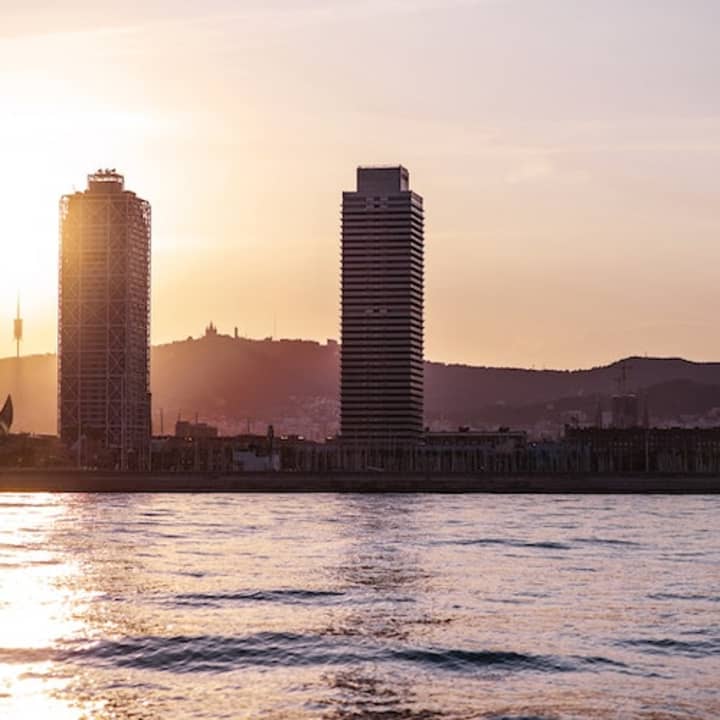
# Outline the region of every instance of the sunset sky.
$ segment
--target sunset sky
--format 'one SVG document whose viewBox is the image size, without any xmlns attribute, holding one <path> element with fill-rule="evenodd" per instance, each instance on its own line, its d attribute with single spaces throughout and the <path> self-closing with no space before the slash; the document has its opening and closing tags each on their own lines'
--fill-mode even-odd
<svg viewBox="0 0 720 720">
<path fill-rule="evenodd" d="M 339 209 L 342 189 L 352 189 L 357 164 L 403 163 L 426 204 L 426 355 L 429 359 L 476 364 L 571 368 L 602 364 L 629 354 L 680 355 L 697 360 L 720 360 L 720 181 L 720 3 L 714 0 L 148 0 L 106 3 L 100 0 L 0 0 L 0 356 L 13 354 L 12 325 L 17 290 L 22 297 L 27 353 L 54 351 L 56 343 L 57 207 L 61 194 L 84 188 L 86 174 L 99 167 L 115 167 L 126 175 L 127 185 L 153 205 L 153 343 L 199 335 L 211 319 L 225 332 L 258 337 L 272 335 L 322 339 L 339 335 Z"/>
</svg>

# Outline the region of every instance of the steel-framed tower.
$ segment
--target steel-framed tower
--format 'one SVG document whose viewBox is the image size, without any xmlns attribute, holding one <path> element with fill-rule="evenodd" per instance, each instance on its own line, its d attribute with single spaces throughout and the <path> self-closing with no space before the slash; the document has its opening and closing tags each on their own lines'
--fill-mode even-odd
<svg viewBox="0 0 720 720">
<path fill-rule="evenodd" d="M 149 387 L 151 209 L 149 203 L 124 188 L 124 178 L 114 170 L 101 170 L 88 176 L 88 190 L 62 197 L 60 207 L 59 309 L 58 366 L 59 390 L 59 433 L 65 444 L 76 447 L 80 464 L 90 463 L 89 453 L 120 469 L 148 469 L 150 460 L 151 422 L 151 401 Z"/>
<path fill-rule="evenodd" d="M 357 190 L 343 193 L 342 215 L 341 362 L 341 439 L 356 447 L 407 447 L 421 441 L 423 426 L 424 214 L 422 197 L 410 189 L 408 169 L 398 167 L 362 167 L 357 169 Z"/>
</svg>

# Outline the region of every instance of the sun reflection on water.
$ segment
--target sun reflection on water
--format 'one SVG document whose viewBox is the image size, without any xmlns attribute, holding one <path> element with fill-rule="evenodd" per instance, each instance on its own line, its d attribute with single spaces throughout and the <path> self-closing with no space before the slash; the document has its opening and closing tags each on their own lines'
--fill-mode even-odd
<svg viewBox="0 0 720 720">
<path fill-rule="evenodd" d="M 2 521 L 0 528 L 0 717 L 6 720 L 51 717 L 55 720 L 76 720 L 87 717 L 88 707 L 81 707 L 61 696 L 70 681 L 56 666 L 61 644 L 86 639 L 87 635 L 82 617 L 87 597 L 71 589 L 73 580 L 80 572 L 78 565 L 68 557 L 61 557 L 51 549 L 48 540 L 55 524 L 67 518 L 68 509 L 61 496 L 43 495 L 5 495 L 0 502 Z"/>
</svg>

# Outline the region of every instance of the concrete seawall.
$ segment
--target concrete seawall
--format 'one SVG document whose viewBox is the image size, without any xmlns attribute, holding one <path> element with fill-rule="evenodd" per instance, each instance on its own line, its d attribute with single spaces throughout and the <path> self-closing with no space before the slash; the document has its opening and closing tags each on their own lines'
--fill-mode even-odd
<svg viewBox="0 0 720 720">
<path fill-rule="evenodd" d="M 588 494 L 666 493 L 677 494 L 720 494 L 720 476 L 687 475 L 460 475 L 330 473 L 326 474 L 285 472 L 267 473 L 244 473 L 221 475 L 194 473 L 176 473 L 170 474 L 59 470 L 22 470 L 18 471 L 0 471 L 0 492 L 161 493 L 302 493 L 495 493 Z"/>
</svg>

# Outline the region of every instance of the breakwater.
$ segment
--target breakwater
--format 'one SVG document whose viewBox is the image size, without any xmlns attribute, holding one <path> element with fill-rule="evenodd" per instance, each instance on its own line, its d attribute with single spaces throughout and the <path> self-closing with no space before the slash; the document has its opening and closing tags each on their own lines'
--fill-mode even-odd
<svg viewBox="0 0 720 720">
<path fill-rule="evenodd" d="M 377 473 L 326 473 L 270 472 L 220 474 L 200 473 L 130 473 L 99 471 L 55 470 L 22 470 L 18 471 L 0 471 L 0 492 L 177 493 L 324 493 L 504 493 L 583 494 L 669 493 L 678 494 L 720 494 L 720 475 L 615 474 L 558 474 L 524 475 Z"/>
</svg>

